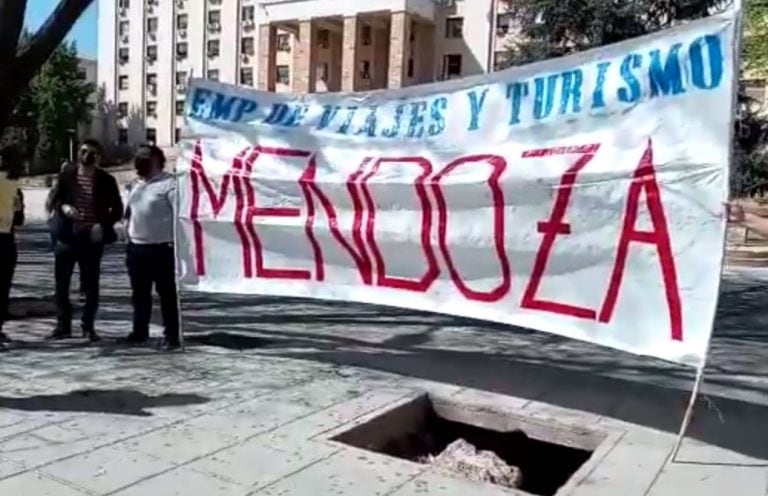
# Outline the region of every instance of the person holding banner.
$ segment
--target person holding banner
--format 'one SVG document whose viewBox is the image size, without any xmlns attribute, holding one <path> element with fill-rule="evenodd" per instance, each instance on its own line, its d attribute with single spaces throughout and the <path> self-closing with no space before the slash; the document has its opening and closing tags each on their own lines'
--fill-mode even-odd
<svg viewBox="0 0 768 496">
<path fill-rule="evenodd" d="M 171 351 L 180 347 L 179 316 L 175 268 L 174 236 L 173 232 L 175 181 L 172 175 L 164 171 L 166 159 L 161 149 L 153 144 L 141 146 L 133 160 L 138 177 L 129 185 L 126 213 L 128 244 L 126 262 L 132 289 L 133 319 L 133 330 L 124 340 L 129 343 L 143 343 L 149 339 L 149 326 L 152 310 L 152 292 L 153 284 L 159 296 L 164 328 L 164 346 Z"/>
<path fill-rule="evenodd" d="M 727 203 L 729 221 L 747 229 L 755 232 L 761 236 L 768 238 L 768 218 L 762 217 L 751 207 L 737 203 Z"/>
<path fill-rule="evenodd" d="M 7 320 L 11 286 L 17 259 L 17 252 L 14 232 L 15 228 L 23 224 L 24 218 L 24 202 L 23 195 L 16 181 L 19 177 L 22 166 L 22 159 L 21 154 L 15 146 L 10 145 L 3 148 L 0 152 L 0 349 L 4 349 L 5 344 L 10 340 L 2 331 L 5 320 Z"/>
<path fill-rule="evenodd" d="M 100 340 L 94 328 L 99 301 L 100 267 L 104 246 L 117 240 L 114 225 L 122 218 L 123 204 L 115 178 L 98 166 L 102 156 L 102 148 L 99 142 L 92 140 L 84 140 L 79 153 L 79 164 L 75 167 L 66 168 L 61 172 L 51 197 L 53 215 L 51 226 L 55 241 L 55 267 L 57 315 L 58 325 L 48 339 L 55 340 L 70 338 L 72 334 L 71 329 L 72 309 L 69 295 L 71 279 L 75 264 L 79 265 L 85 287 L 86 299 L 81 319 L 83 335 L 94 341 Z"/>
</svg>

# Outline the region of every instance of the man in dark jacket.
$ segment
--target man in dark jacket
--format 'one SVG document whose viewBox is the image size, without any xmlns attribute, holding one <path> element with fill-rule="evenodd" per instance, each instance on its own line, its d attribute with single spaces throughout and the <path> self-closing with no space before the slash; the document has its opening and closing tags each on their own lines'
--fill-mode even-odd
<svg viewBox="0 0 768 496">
<path fill-rule="evenodd" d="M 0 212 L 0 350 L 4 349 L 5 345 L 10 339 L 2 331 L 3 323 L 7 320 L 11 286 L 17 260 L 17 253 L 14 230 L 24 222 L 24 204 L 23 195 L 16 184 L 22 167 L 22 155 L 14 145 L 9 145 L 0 150 L 0 179 L 3 183 L 0 192 L 3 212 Z"/>
<path fill-rule="evenodd" d="M 85 292 L 85 302 L 81 320 L 83 334 L 93 341 L 99 340 L 94 325 L 99 302 L 100 268 L 104 245 L 112 243 L 118 239 L 113 226 L 122 219 L 123 206 L 117 183 L 111 175 L 99 167 L 102 155 L 102 146 L 96 140 L 85 140 L 80 148 L 78 166 L 67 168 L 61 172 L 51 197 L 51 204 L 54 214 L 51 224 L 55 242 L 55 261 L 56 301 L 59 324 L 49 338 L 54 340 L 72 337 L 71 325 L 72 309 L 69 295 L 72 275 L 75 264 L 79 265 Z"/>
</svg>

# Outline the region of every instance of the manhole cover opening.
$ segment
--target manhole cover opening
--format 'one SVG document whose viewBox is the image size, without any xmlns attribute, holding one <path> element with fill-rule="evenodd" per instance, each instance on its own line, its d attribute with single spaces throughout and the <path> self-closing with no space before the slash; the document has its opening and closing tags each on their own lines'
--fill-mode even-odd
<svg viewBox="0 0 768 496">
<path fill-rule="evenodd" d="M 589 459 L 596 448 L 606 438 L 603 434 L 585 429 L 545 422 L 520 415 L 509 414 L 423 395 L 411 401 L 336 436 L 333 440 L 352 446 L 422 464 L 436 464 L 435 458 L 444 453 L 455 441 L 464 440 L 478 451 L 490 451 L 510 467 L 518 469 L 522 476 L 516 483 L 516 489 L 538 496 L 553 496 Z M 456 470 L 455 475 L 465 475 L 462 470 Z M 439 467 L 440 472 L 445 472 L 445 467 Z"/>
</svg>

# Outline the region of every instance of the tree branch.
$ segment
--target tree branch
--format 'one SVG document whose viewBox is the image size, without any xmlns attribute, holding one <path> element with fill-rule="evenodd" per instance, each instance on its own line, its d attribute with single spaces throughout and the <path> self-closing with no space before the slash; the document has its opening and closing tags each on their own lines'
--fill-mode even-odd
<svg viewBox="0 0 768 496">
<path fill-rule="evenodd" d="M 27 0 L 0 0 L 0 64 L 4 70 L 8 70 L 8 62 L 13 60 L 17 53 L 19 36 L 23 27 Z"/>
<path fill-rule="evenodd" d="M 27 82 L 50 56 L 58 45 L 59 46 L 81 15 L 91 4 L 93 0 L 60 0 L 58 5 L 27 45 L 21 48 L 16 60 L 16 70 L 19 71 L 18 79 Z"/>
</svg>

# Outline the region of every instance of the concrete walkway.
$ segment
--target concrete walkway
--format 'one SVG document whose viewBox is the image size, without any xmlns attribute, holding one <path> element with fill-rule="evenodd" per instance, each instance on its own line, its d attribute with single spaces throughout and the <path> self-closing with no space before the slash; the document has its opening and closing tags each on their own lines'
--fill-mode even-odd
<svg viewBox="0 0 768 496">
<path fill-rule="evenodd" d="M 768 345 L 764 297 L 768 274 L 754 271 L 728 273 L 705 388 L 690 432 L 677 463 L 667 463 L 691 385 L 692 372 L 672 365 L 542 334 L 438 315 L 389 308 L 289 299 L 184 294 L 184 311 L 190 347 L 185 354 L 165 354 L 153 348 L 124 348 L 109 342 L 94 347 L 80 340 L 54 345 L 41 341 L 54 323 L 49 318 L 9 323 L 8 331 L 18 342 L 11 351 L 0 354 L 0 495 L 207 495 L 472 495 L 517 494 L 494 486 L 474 483 L 436 472 L 427 466 L 347 446 L 331 438 L 427 391 L 437 398 L 449 398 L 477 408 L 517 414 L 536 421 L 598 432 L 603 439 L 591 459 L 558 494 L 593 496 L 678 496 L 682 494 L 757 496 L 768 495 Z M 113 248 L 105 260 L 100 331 L 109 338 L 128 333 L 130 313 L 120 247 Z M 52 291 L 51 265 L 44 231 L 32 229 L 22 233 L 17 294 L 47 295 Z"/>
</svg>

